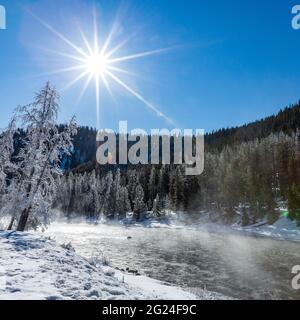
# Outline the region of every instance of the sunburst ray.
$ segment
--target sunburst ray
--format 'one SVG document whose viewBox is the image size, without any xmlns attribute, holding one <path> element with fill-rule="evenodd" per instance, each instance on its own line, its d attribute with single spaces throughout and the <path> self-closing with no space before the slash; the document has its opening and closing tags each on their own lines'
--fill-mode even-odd
<svg viewBox="0 0 300 320">
<path fill-rule="evenodd" d="M 74 49 L 75 49 L 76 52 L 80 54 L 86 58 L 88 58 L 88 54 L 87 54 L 80 48 L 74 44 L 74 43 L 61 33 L 59 32 L 49 24 L 40 18 L 30 11 L 27 11 L 38 21 L 46 28 L 50 31 L 60 39 Z"/>
<path fill-rule="evenodd" d="M 93 14 L 93 38 L 92 43 L 88 41 L 86 35 L 79 25 L 79 33 L 83 43 L 83 49 L 74 43 L 64 35 L 49 24 L 30 12 L 42 25 L 75 51 L 75 54 L 47 49 L 48 51 L 58 55 L 78 62 L 78 64 L 73 66 L 64 68 L 43 74 L 48 75 L 58 74 L 83 70 L 83 71 L 65 86 L 64 90 L 69 89 L 82 79 L 86 77 L 84 84 L 79 96 L 79 100 L 84 95 L 93 78 L 94 78 L 96 106 L 96 116 L 97 128 L 100 128 L 100 86 L 103 85 L 112 98 L 114 98 L 110 85 L 109 79 L 115 82 L 137 99 L 158 116 L 162 118 L 170 124 L 174 124 L 171 118 L 166 115 L 134 89 L 132 88 L 114 73 L 127 74 L 125 75 L 136 76 L 135 74 L 120 66 L 120 62 L 135 60 L 149 56 L 163 53 L 174 49 L 175 47 L 170 47 L 140 52 L 123 56 L 115 57 L 113 56 L 132 38 L 132 34 L 118 44 L 111 48 L 110 47 L 113 38 L 116 32 L 117 24 L 116 18 L 109 33 L 102 46 L 100 46 L 96 9 L 94 7 Z"/>
<path fill-rule="evenodd" d="M 135 59 L 144 57 L 157 54 L 168 51 L 172 49 L 172 47 L 169 47 L 165 48 L 148 51 L 143 52 L 129 55 L 121 57 L 116 58 L 108 59 L 108 63 L 113 63 L 130 60 L 134 60 Z"/>
<path fill-rule="evenodd" d="M 168 123 L 173 124 L 173 122 L 170 118 L 165 115 L 151 103 L 145 99 L 142 95 L 138 93 L 133 89 L 130 87 L 119 78 L 110 72 L 111 71 L 106 70 L 106 72 L 111 78 L 125 89 L 139 100 L 145 104 L 148 108 L 155 112 L 157 116 L 164 118 Z"/>
<path fill-rule="evenodd" d="M 89 74 L 89 71 L 86 70 L 80 74 L 70 82 L 68 83 L 67 84 L 62 90 L 65 91 L 69 89 L 73 86 L 80 80 L 84 77 Z"/>
</svg>

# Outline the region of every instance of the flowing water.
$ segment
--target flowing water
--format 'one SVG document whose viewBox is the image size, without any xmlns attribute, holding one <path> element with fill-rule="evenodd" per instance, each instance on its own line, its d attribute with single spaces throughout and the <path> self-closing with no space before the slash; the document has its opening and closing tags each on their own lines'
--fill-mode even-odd
<svg viewBox="0 0 300 320">
<path fill-rule="evenodd" d="M 103 224 L 95 225 L 80 223 L 54 223 L 46 233 L 53 237 L 61 243 L 70 241 L 78 253 L 86 257 L 106 255 L 113 267 L 134 269 L 148 276 L 187 288 L 196 293 L 198 288 L 205 288 L 237 299 L 300 299 L 300 290 L 293 290 L 291 284 L 293 276 L 291 270 L 294 265 L 300 265 L 300 243 L 243 236 L 232 231 L 217 232 L 209 231 L 204 228 L 149 228 L 133 226 L 129 227 Z"/>
</svg>

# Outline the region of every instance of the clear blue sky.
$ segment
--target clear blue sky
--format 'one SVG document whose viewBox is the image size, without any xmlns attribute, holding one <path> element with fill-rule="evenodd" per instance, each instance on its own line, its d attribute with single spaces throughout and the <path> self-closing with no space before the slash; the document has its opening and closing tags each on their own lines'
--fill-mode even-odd
<svg viewBox="0 0 300 320">
<path fill-rule="evenodd" d="M 291 28 L 291 10 L 296 1 L 282 0 L 222 0 L 155 0 L 109 1 L 96 1 L 101 36 L 107 35 L 114 19 L 115 13 L 119 11 L 118 28 L 115 43 L 136 31 L 136 35 L 119 52 L 123 55 L 176 45 L 177 48 L 160 54 L 125 62 L 122 66 L 137 74 L 136 76 L 120 75 L 122 79 L 160 110 L 173 119 L 179 128 L 203 128 L 207 131 L 229 126 L 241 125 L 276 112 L 283 107 L 300 99 L 300 32 Z M 83 29 L 88 38 L 92 38 L 92 0 L 0 0 L 7 10 L 7 30 L 0 30 L 0 105 L 1 109 L 0 128 L 5 127 L 14 107 L 31 102 L 33 94 L 49 79 L 60 90 L 76 76 L 76 72 L 62 74 L 42 75 L 57 69 L 70 66 L 70 59 L 55 54 L 44 49 L 72 53 L 72 49 L 27 13 L 26 8 L 48 23 L 79 46 L 83 46 L 79 33 L 78 24 Z M 115 129 L 118 120 L 129 120 L 129 128 L 162 128 L 170 126 L 117 84 L 112 82 L 113 100 L 106 91 L 101 90 L 101 126 Z M 78 101 L 79 93 L 84 85 L 84 78 L 70 89 L 61 93 L 61 110 L 60 121 L 65 121 L 76 113 L 78 122 L 83 125 L 95 126 L 95 101 L 94 86 L 90 86 L 82 99 Z"/>
</svg>

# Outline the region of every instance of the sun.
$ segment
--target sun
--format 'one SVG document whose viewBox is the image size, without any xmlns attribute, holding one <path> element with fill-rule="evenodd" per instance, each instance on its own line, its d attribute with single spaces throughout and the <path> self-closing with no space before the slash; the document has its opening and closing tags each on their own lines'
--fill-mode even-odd
<svg viewBox="0 0 300 320">
<path fill-rule="evenodd" d="M 42 20 L 31 12 L 32 15 L 46 28 L 50 31 L 62 41 L 74 50 L 74 54 L 52 50 L 52 52 L 60 56 L 66 57 L 74 63 L 69 67 L 54 71 L 46 74 L 55 74 L 78 71 L 78 76 L 74 77 L 64 88 L 68 89 L 74 85 L 82 79 L 86 79 L 81 91 L 79 99 L 83 95 L 92 81 L 94 79 L 95 88 L 96 110 L 96 125 L 100 130 L 100 92 L 104 87 L 113 98 L 113 94 L 110 85 L 111 81 L 116 83 L 130 94 L 141 102 L 158 116 L 173 126 L 174 124 L 173 120 L 167 116 L 138 92 L 122 80 L 120 74 L 133 75 L 126 69 L 122 68 L 121 62 L 133 60 L 160 53 L 173 49 L 175 47 L 170 47 L 131 54 L 124 56 L 115 56 L 120 50 L 129 40 L 131 37 L 130 35 L 114 47 L 110 46 L 115 32 L 115 22 L 105 41 L 100 45 L 96 15 L 94 11 L 94 24 L 93 41 L 90 42 L 81 28 L 78 29 L 83 45 L 79 46 L 73 42 L 46 22 Z"/>
<path fill-rule="evenodd" d="M 95 77 L 103 77 L 107 71 L 108 69 L 109 64 L 108 60 L 104 55 L 96 53 L 95 52 L 86 59 L 85 66 L 87 73 Z"/>
</svg>

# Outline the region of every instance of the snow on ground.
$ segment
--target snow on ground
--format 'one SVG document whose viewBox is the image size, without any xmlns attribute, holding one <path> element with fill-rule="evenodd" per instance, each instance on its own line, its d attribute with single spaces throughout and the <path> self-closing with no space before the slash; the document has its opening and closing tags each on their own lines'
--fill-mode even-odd
<svg viewBox="0 0 300 320">
<path fill-rule="evenodd" d="M 197 299 L 206 300 L 226 300 L 231 298 L 229 298 L 217 293 L 208 291 L 206 290 L 198 289 L 195 294 L 190 292 L 184 291 L 180 288 L 176 287 L 164 282 L 150 278 L 146 276 L 141 275 L 137 276 L 129 274 L 125 274 L 117 270 L 116 275 L 118 279 L 123 280 L 131 286 L 139 289 L 148 295 L 152 296 L 155 299 L 160 299 L 161 296 L 166 300 L 193 300 Z"/>
<path fill-rule="evenodd" d="M 223 296 L 202 290 L 194 294 L 185 291 L 181 289 L 159 281 L 143 276 L 128 275 L 115 270 L 107 266 L 91 264 L 88 260 L 76 254 L 73 250 L 60 246 L 53 240 L 34 233 L 27 233 L 0 231 L 0 300 L 25 300 L 30 299 L 37 300 L 76 299 L 80 300 L 89 299 L 184 299 L 221 299 Z"/>
<path fill-rule="evenodd" d="M 125 284 L 121 283 L 109 272 L 105 273 L 92 265 L 85 259 L 78 256 L 70 250 L 65 249 L 59 246 L 53 241 L 37 235 L 28 233 L 8 232 L 0 232 L 0 250 L 1 254 L 0 258 L 2 285 L 0 288 L 0 299 L 125 299 L 129 297 L 136 299 L 143 297 L 142 293 L 129 287 Z"/>
<path fill-rule="evenodd" d="M 262 222 L 257 224 L 245 227 L 233 226 L 233 229 L 240 231 L 246 232 L 251 235 L 254 235 L 266 237 L 270 237 L 275 239 L 295 241 L 300 241 L 300 228 L 298 227 L 296 222 L 289 219 L 285 217 L 280 217 L 274 224 L 270 225 Z"/>
</svg>

